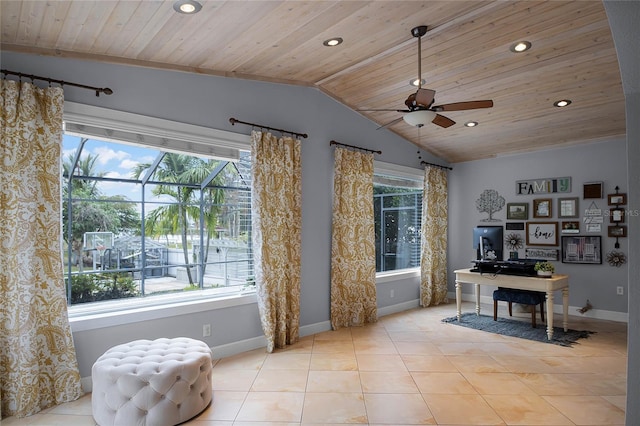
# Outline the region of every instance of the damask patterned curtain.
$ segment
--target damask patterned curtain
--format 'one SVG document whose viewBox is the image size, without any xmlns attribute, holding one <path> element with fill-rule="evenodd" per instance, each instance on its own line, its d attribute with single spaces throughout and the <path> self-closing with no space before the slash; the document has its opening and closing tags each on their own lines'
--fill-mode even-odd
<svg viewBox="0 0 640 426">
<path fill-rule="evenodd" d="M 334 330 L 344 327 L 361 325 L 377 321 L 377 300 L 375 280 L 375 243 L 373 193 L 373 154 L 350 151 L 336 147 L 335 156 L 331 276 L 331 325 Z"/>
<path fill-rule="evenodd" d="M 421 244 L 422 250 L 421 263 L 420 305 L 425 307 L 438 305 L 447 301 L 447 250 L 448 206 L 447 171 L 438 167 L 426 166 L 424 180 L 421 237 Z"/>
<path fill-rule="evenodd" d="M 301 142 L 290 137 L 277 138 L 269 133 L 252 131 L 252 221 L 254 265 L 260 315 L 263 330 L 267 339 L 267 352 L 298 342 L 299 337 L 301 244 Z"/>
<path fill-rule="evenodd" d="M 61 219 L 60 164 L 62 149 L 63 90 L 59 88 L 40 89 L 32 84 L 1 80 L 0 117 L 1 140 L 0 153 L 0 326 L 0 416 L 28 416 L 53 405 L 74 400 L 82 395 L 79 371 L 68 318 L 63 271 L 61 239 Z"/>
</svg>

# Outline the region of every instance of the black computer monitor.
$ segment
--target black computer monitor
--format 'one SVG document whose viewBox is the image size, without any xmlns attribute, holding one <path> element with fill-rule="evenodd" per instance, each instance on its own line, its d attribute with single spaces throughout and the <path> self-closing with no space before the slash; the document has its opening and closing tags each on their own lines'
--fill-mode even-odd
<svg viewBox="0 0 640 426">
<path fill-rule="evenodd" d="M 490 260 L 503 261 L 503 226 L 479 226 L 474 228 L 473 237 L 473 243 L 477 253 L 476 260 Z"/>
</svg>

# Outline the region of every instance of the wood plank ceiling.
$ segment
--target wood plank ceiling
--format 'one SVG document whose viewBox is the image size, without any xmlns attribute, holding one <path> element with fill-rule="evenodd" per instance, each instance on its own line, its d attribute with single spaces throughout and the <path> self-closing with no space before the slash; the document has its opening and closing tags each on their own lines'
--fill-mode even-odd
<svg viewBox="0 0 640 426">
<path fill-rule="evenodd" d="M 603 4 L 599 1 L 201 1 L 203 10 L 193 16 L 175 13 L 172 1 L 1 0 L 2 50 L 121 63 L 315 87 L 353 109 L 405 109 L 404 100 L 417 89 L 408 83 L 418 75 L 418 40 L 411 36 L 411 28 L 425 24 L 430 29 L 422 39 L 421 66 L 425 87 L 436 90 L 435 104 L 484 99 L 493 99 L 494 108 L 442 113 L 457 123 L 446 129 L 430 123 L 418 129 L 402 121 L 381 131 L 392 131 L 450 163 L 623 137 L 625 133 L 625 105 L 616 53 Z M 380 126 L 403 115 L 397 111 L 361 113 Z M 512 53 L 509 47 L 518 40 L 529 40 L 533 47 L 525 53 Z M 345 41 L 337 47 L 324 47 L 323 40 L 339 36 Z M 553 107 L 553 101 L 565 98 L 573 102 L 566 108 Z M 462 123 L 475 120 L 479 125 L 470 129 Z"/>
</svg>

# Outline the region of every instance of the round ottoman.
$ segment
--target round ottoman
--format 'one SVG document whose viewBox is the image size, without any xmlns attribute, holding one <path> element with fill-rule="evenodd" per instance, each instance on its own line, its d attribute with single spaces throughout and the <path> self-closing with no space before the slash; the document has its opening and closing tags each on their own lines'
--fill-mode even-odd
<svg viewBox="0 0 640 426">
<path fill-rule="evenodd" d="M 188 420 L 200 413 L 208 406 L 212 398 L 212 385 L 211 381 L 212 361 L 211 349 L 202 341 L 182 337 L 173 339 L 164 338 L 153 340 L 139 340 L 113 347 L 99 357 L 92 367 L 92 405 L 93 417 L 100 426 L 117 425 L 127 426 L 136 425 L 163 426 L 168 425 L 172 426 Z"/>
</svg>

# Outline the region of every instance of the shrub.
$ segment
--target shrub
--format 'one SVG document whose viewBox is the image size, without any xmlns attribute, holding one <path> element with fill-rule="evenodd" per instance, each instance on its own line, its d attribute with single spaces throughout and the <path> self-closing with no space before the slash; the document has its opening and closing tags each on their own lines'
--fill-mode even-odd
<svg viewBox="0 0 640 426">
<path fill-rule="evenodd" d="M 132 277 L 126 273 L 111 273 L 109 274 L 91 274 L 73 275 L 71 279 L 71 304 L 75 304 L 134 297 L 138 296 L 140 293 Z"/>
</svg>

